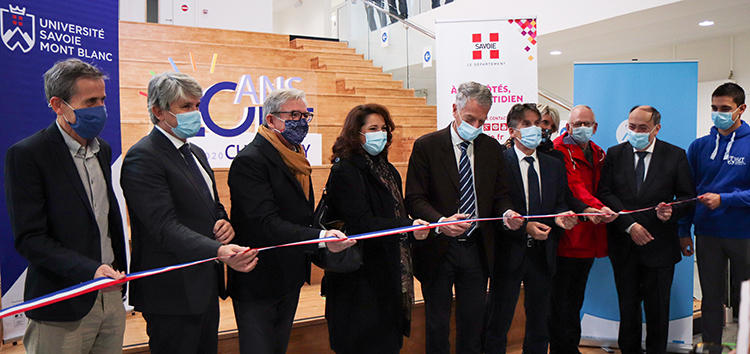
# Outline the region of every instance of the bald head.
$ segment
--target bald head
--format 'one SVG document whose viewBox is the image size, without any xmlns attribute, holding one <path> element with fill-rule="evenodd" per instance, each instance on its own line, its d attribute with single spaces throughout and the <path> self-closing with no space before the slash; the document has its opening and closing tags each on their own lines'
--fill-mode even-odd
<svg viewBox="0 0 750 354">
<path fill-rule="evenodd" d="M 595 115 L 593 111 L 589 106 L 583 105 L 579 105 L 574 107 L 571 111 L 569 115 L 569 123 L 575 125 L 577 122 L 582 120 L 588 122 L 596 122 Z"/>
<path fill-rule="evenodd" d="M 644 114 L 649 116 L 648 120 L 652 122 L 652 126 L 659 125 L 661 117 L 659 112 L 654 107 L 646 105 L 641 105 L 633 107 L 630 111 L 630 116 L 636 111 L 640 111 L 635 114 Z"/>
</svg>

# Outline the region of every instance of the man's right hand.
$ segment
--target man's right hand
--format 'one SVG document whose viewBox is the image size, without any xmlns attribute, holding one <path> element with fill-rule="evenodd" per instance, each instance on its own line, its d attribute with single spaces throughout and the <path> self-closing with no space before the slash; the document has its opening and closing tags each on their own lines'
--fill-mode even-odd
<svg viewBox="0 0 750 354">
<path fill-rule="evenodd" d="M 522 215 L 512 210 L 509 210 L 502 216 L 510 218 L 504 219 L 504 223 L 507 228 L 511 230 L 516 230 L 520 228 L 524 223 L 524 219 L 521 217 Z"/>
<path fill-rule="evenodd" d="M 471 225 L 470 223 L 460 223 L 456 224 L 448 225 L 444 226 L 440 226 L 440 232 L 448 236 L 455 237 L 461 235 L 466 232 Z M 458 213 L 443 219 L 442 222 L 447 222 L 460 220 L 465 219 L 469 216 L 465 214 Z"/>
<path fill-rule="evenodd" d="M 226 245 L 222 245 L 218 250 L 217 255 L 221 261 L 227 264 L 228 266 L 237 271 L 246 273 L 254 269 L 258 261 L 257 257 L 258 251 L 255 249 L 251 249 L 233 244 Z"/>
<path fill-rule="evenodd" d="M 636 222 L 630 230 L 630 234 L 632 239 L 637 245 L 641 246 L 646 244 L 654 239 L 650 233 L 641 225 Z"/>
<path fill-rule="evenodd" d="M 354 245 L 357 241 L 353 239 L 348 239 L 346 235 L 342 232 L 338 230 L 329 230 L 325 232 L 325 237 L 329 237 L 333 236 L 338 237 L 339 241 L 328 242 L 324 245 L 332 252 L 337 253 L 342 251 Z"/>
<path fill-rule="evenodd" d="M 545 224 L 532 221 L 528 221 L 526 228 L 526 233 L 531 236 L 535 240 L 546 240 L 551 229 L 551 227 Z"/>
<path fill-rule="evenodd" d="M 125 272 L 118 272 L 110 266 L 106 264 L 102 264 L 95 272 L 94 279 L 105 277 L 108 277 L 113 279 L 118 280 L 125 278 Z M 101 289 L 101 291 L 106 292 L 118 291 L 122 290 L 122 284 L 116 285 Z"/>
</svg>

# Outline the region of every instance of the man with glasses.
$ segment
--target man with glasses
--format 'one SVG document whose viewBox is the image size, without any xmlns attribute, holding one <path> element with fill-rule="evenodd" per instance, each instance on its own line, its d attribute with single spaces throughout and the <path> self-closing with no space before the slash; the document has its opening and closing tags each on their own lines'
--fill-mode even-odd
<svg viewBox="0 0 750 354">
<path fill-rule="evenodd" d="M 708 135 L 693 141 L 688 150 L 688 160 L 700 199 L 693 213 L 681 221 L 680 239 L 684 253 L 692 254 L 691 224 L 695 225 L 697 261 L 703 299 L 701 306 L 702 313 L 701 330 L 703 341 L 718 344 L 722 342 L 723 315 L 723 300 L 727 290 L 726 277 L 728 260 L 731 267 L 731 276 L 739 282 L 750 278 L 750 218 L 750 183 L 747 157 L 750 156 L 750 126 L 740 118 L 747 108 L 744 91 L 738 84 L 726 83 L 715 89 L 711 98 L 712 118 L 714 125 Z"/>
<path fill-rule="evenodd" d="M 655 138 L 661 129 L 659 112 L 651 106 L 637 106 L 632 108 L 628 117 L 627 141 L 610 148 L 607 152 L 602 169 L 598 193 L 599 200 L 616 212 L 657 206 L 656 208 L 636 213 L 621 215 L 607 226 L 609 251 L 619 300 L 620 320 L 618 343 L 623 354 L 641 354 L 642 320 L 641 302 L 646 316 L 646 351 L 650 354 L 666 354 L 669 325 L 670 293 L 675 265 L 681 258 L 676 222 L 693 208 L 694 202 L 683 203 L 672 206 L 666 203 L 693 198 L 695 194 L 685 150 Z"/>
<path fill-rule="evenodd" d="M 566 231 L 559 241 L 556 262 L 556 271 L 553 277 L 551 311 L 549 324 L 550 332 L 550 354 L 580 354 L 578 347 L 581 335 L 580 312 L 584 299 L 586 285 L 590 271 L 595 259 L 607 256 L 606 227 L 600 221 L 611 222 L 617 215 L 595 197 L 605 156 L 604 151 L 590 139 L 597 131 L 596 117 L 590 107 L 580 104 L 571 110 L 565 132 L 554 140 L 555 149 L 563 154 L 567 174 L 568 184 L 575 198 L 592 207 L 588 212 L 611 214 L 607 217 L 597 216 L 588 217 L 588 222 L 583 222 Z"/>
<path fill-rule="evenodd" d="M 269 94 L 263 105 L 264 120 L 253 141 L 236 156 L 231 165 L 228 178 L 232 204 L 232 219 L 236 232 L 235 241 L 240 245 L 258 248 L 331 236 L 338 237 L 339 241 L 316 245 L 289 247 L 264 251 L 256 268 L 252 273 L 229 271 L 228 290 L 232 299 L 238 328 L 240 353 L 278 354 L 286 352 L 302 285 L 310 279 L 311 256 L 321 247 L 338 253 L 356 243 L 337 230 L 323 230 L 311 227 L 315 207 L 311 174 L 312 170 L 301 144 L 308 131 L 308 124 L 314 116 L 308 110 L 304 92 L 296 89 L 278 89 Z"/>
<path fill-rule="evenodd" d="M 555 269 L 555 253 L 559 236 L 563 229 L 568 230 L 577 224 L 577 219 L 566 203 L 568 189 L 564 164 L 557 158 L 537 152 L 541 139 L 541 115 L 534 104 L 518 104 L 513 106 L 507 115 L 510 136 L 515 140 L 513 148 L 504 151 L 504 158 L 511 187 L 509 193 L 514 209 L 525 215 L 545 215 L 554 214 L 554 217 L 524 219 L 522 228 L 499 233 L 496 248 L 494 273 L 491 279 L 485 353 L 492 354 L 506 354 L 508 340 L 507 335 L 512 323 L 522 283 L 524 287 L 526 324 L 523 347 L 523 352 L 527 354 L 546 354 L 549 340 L 547 320 L 549 314 L 551 282 Z M 581 212 L 585 205 L 581 205 L 577 212 Z"/>
</svg>

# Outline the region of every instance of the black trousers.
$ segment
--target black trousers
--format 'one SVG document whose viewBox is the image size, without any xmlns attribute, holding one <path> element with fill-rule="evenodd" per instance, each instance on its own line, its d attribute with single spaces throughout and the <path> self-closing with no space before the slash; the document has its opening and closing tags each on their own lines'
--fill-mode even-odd
<svg viewBox="0 0 750 354">
<path fill-rule="evenodd" d="M 446 259 L 440 266 L 438 276 L 428 286 L 422 283 L 422 290 L 425 302 L 426 332 L 426 354 L 451 354 L 449 341 L 451 309 L 453 297 L 453 288 L 455 284 L 456 310 L 456 354 L 479 354 L 481 350 L 481 334 L 484 321 L 485 303 L 487 296 L 487 278 L 483 272 L 480 258 L 476 244 L 472 241 L 460 241 L 456 238 L 452 238 L 447 252 Z M 469 242 L 466 246 L 463 242 Z M 479 235 L 475 230 L 474 234 Z"/>
<path fill-rule="evenodd" d="M 511 326 L 520 291 L 521 282 L 523 281 L 525 295 L 524 302 L 526 318 L 525 333 L 523 348 L 523 354 L 546 354 L 549 340 L 547 321 L 550 307 L 551 275 L 546 261 L 545 244 L 535 242 L 533 247 L 527 248 L 521 266 L 515 270 L 500 269 L 494 272 L 490 287 L 489 315 L 486 332 L 486 354 L 505 354 L 507 345 L 507 334 Z"/>
<path fill-rule="evenodd" d="M 667 345 L 669 322 L 670 294 L 674 273 L 674 265 L 666 267 L 653 268 L 644 266 L 640 261 L 636 252 L 630 252 L 630 256 L 624 262 L 612 263 L 618 296 L 620 315 L 620 322 L 618 342 L 622 354 L 642 354 L 641 344 L 642 340 L 642 313 L 641 302 L 646 316 L 646 353 L 651 354 L 665 354 Z"/>
<path fill-rule="evenodd" d="M 550 347 L 550 354 L 580 354 L 578 347 L 581 336 L 580 312 L 583 304 L 588 276 L 594 262 L 595 258 L 574 258 L 558 256 L 556 262 L 556 272 L 553 277 L 553 285 L 551 297 L 551 311 L 549 321 Z"/>
<path fill-rule="evenodd" d="M 189 354 L 216 354 L 218 349 L 219 305 L 217 296 L 202 315 L 170 315 L 143 313 L 143 317 L 147 325 L 147 333 L 149 337 L 149 349 L 151 354 L 170 354 L 174 353 Z"/>
<path fill-rule="evenodd" d="M 703 297 L 701 307 L 702 314 L 701 327 L 703 342 L 721 343 L 724 320 L 723 304 L 726 297 L 726 286 L 727 260 L 731 267 L 732 276 L 739 281 L 750 279 L 750 239 L 733 239 L 705 236 L 696 236 L 696 257 L 701 288 Z M 739 308 L 738 302 L 732 305 Z"/>
<path fill-rule="evenodd" d="M 286 353 L 296 310 L 299 301 L 300 289 L 286 295 L 280 299 L 264 299 L 245 301 L 240 301 L 232 298 L 235 316 L 238 327 L 240 354 L 281 354 Z"/>
</svg>

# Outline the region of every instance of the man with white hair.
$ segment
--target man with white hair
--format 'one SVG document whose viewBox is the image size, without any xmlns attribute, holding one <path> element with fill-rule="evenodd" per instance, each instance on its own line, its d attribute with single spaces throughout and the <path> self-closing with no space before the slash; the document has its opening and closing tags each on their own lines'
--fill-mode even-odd
<svg viewBox="0 0 750 354">
<path fill-rule="evenodd" d="M 186 140 L 196 134 L 201 125 L 200 105 L 202 94 L 201 86 L 194 78 L 182 73 L 166 72 L 152 76 L 148 89 L 148 111 L 154 127 L 150 134 L 132 146 L 126 155 L 122 167 L 121 184 L 127 201 L 131 225 L 132 247 L 131 271 L 135 272 L 216 257 L 237 271 L 247 272 L 255 268 L 257 251 L 229 243 L 235 234 L 226 212 L 218 197 L 214 175 L 203 150 Z M 133 281 L 130 290 L 131 300 L 136 310 L 142 312 L 147 324 L 150 353 L 218 353 L 219 296 L 225 297 L 223 264 L 217 262 L 208 262 Z"/>
<path fill-rule="evenodd" d="M 278 89 L 269 94 L 263 105 L 264 123 L 259 128 L 254 140 L 235 157 L 230 168 L 228 179 L 232 203 L 232 219 L 237 232 L 236 240 L 238 244 L 255 248 L 270 246 L 330 236 L 339 237 L 339 241 L 316 245 L 279 248 L 264 252 L 256 270 L 247 274 L 233 271 L 229 273 L 229 292 L 232 297 L 239 335 L 240 353 L 275 354 L 286 352 L 302 284 L 309 282 L 311 257 L 322 247 L 327 247 L 332 252 L 339 252 L 356 243 L 337 230 L 323 230 L 311 227 L 315 205 L 311 175 L 312 170 L 301 144 L 308 131 L 308 124 L 314 117 L 308 110 L 304 92 L 297 89 Z"/>
</svg>

